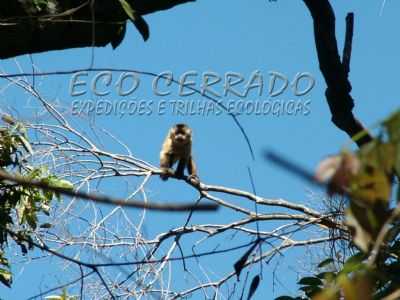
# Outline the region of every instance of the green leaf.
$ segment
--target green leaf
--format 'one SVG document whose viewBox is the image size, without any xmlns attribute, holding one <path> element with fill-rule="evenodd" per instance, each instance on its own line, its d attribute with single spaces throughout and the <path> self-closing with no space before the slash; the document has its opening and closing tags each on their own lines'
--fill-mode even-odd
<svg viewBox="0 0 400 300">
<path fill-rule="evenodd" d="M 240 275 L 240 274 L 244 267 L 249 257 L 253 251 L 261 241 L 260 239 L 259 239 L 254 242 L 254 243 L 242 256 L 239 260 L 235 262 L 234 267 L 238 280 Z"/>
<path fill-rule="evenodd" d="M 256 291 L 259 285 L 260 281 L 260 276 L 258 275 L 256 275 L 253 279 L 250 286 L 249 293 L 247 299 L 248 300 L 250 300 L 254 295 L 254 294 Z"/>
<path fill-rule="evenodd" d="M 29 154 L 32 154 L 33 152 L 33 150 L 30 144 L 27 139 L 26 139 L 22 136 L 20 136 L 18 137 L 21 143 L 25 149 Z"/>
<path fill-rule="evenodd" d="M 126 32 L 126 23 L 122 25 L 118 28 L 118 30 L 115 36 L 112 37 L 111 44 L 113 49 L 116 49 L 121 43 L 125 36 Z"/>
<path fill-rule="evenodd" d="M 349 264 L 353 264 L 355 263 L 357 264 L 362 262 L 366 257 L 365 253 L 359 252 L 350 257 L 346 260 L 345 265 Z"/>
<path fill-rule="evenodd" d="M 70 182 L 66 180 L 60 179 L 56 179 L 51 182 L 51 186 L 65 189 L 70 190 L 74 189 L 73 188 L 73 184 Z"/>
<path fill-rule="evenodd" d="M 40 228 L 48 229 L 52 227 L 52 224 L 48 223 L 44 223 L 40 225 Z"/>
<path fill-rule="evenodd" d="M 142 36 L 143 40 L 146 41 L 147 41 L 150 35 L 150 32 L 149 27 L 147 23 L 143 18 L 142 16 L 138 15 L 137 15 L 135 20 L 132 21 L 136 28 Z"/>
<path fill-rule="evenodd" d="M 126 0 L 119 0 L 120 3 L 125 12 L 132 21 L 135 20 L 136 16 L 136 13 L 131 6 Z"/>
<path fill-rule="evenodd" d="M 316 277 L 302 277 L 298 283 L 298 284 L 302 285 L 311 286 L 318 286 L 323 284 L 321 280 L 322 279 L 320 279 Z"/>
<path fill-rule="evenodd" d="M 316 286 L 304 286 L 299 289 L 305 292 L 305 293 L 308 297 L 312 297 L 316 294 L 320 292 L 322 289 L 320 287 Z"/>
<path fill-rule="evenodd" d="M 398 142 L 400 139 L 400 111 L 396 111 L 398 112 L 393 113 L 383 124 L 387 131 L 389 136 L 389 140 L 394 142 Z"/>
<path fill-rule="evenodd" d="M 390 242 L 395 241 L 392 247 L 390 247 L 391 251 L 396 251 L 396 247 L 398 250 L 398 244 L 396 240 L 396 237 L 399 235 L 400 231 L 400 224 L 396 223 L 397 224 L 394 224 L 392 228 L 391 228 L 387 234 L 385 239 L 387 243 L 392 243 Z"/>
<path fill-rule="evenodd" d="M 49 216 L 50 206 L 44 203 L 42 203 L 41 206 L 41 208 L 44 214 L 48 216 Z"/>
<path fill-rule="evenodd" d="M 395 165 L 394 167 L 396 174 L 399 180 L 400 174 L 400 141 L 396 143 L 395 148 Z"/>
<path fill-rule="evenodd" d="M 293 300 L 297 299 L 289 296 L 281 296 L 277 298 L 274 299 L 277 300 Z"/>
<path fill-rule="evenodd" d="M 20 201 L 16 206 L 15 208 L 17 213 L 18 219 L 18 223 L 21 224 L 23 223 L 24 219 L 24 215 L 25 207 L 24 203 L 21 203 L 24 201 Z M 24 198 L 20 199 L 23 200 L 23 199 Z"/>
<path fill-rule="evenodd" d="M 336 273 L 334 272 L 322 272 L 318 274 L 317 273 L 316 277 L 329 281 L 333 280 L 336 276 Z"/>
<path fill-rule="evenodd" d="M 7 270 L 3 269 L 0 269 L 0 282 L 4 284 L 5 285 L 10 288 L 12 283 L 12 277 L 11 273 Z"/>
<path fill-rule="evenodd" d="M 26 214 L 26 221 L 30 227 L 34 230 L 36 229 L 37 225 L 37 217 L 35 213 L 28 213 L 30 214 Z"/>
<path fill-rule="evenodd" d="M 3 121 L 8 124 L 11 125 L 15 125 L 16 123 L 15 119 L 10 115 L 6 114 L 2 114 L 1 118 L 2 120 Z"/>
<path fill-rule="evenodd" d="M 0 264 L 6 267 L 9 267 L 9 263 L 6 257 L 2 256 L 4 255 L 4 252 L 2 251 L 0 251 Z"/>
<path fill-rule="evenodd" d="M 19 244 L 22 254 L 25 255 L 28 253 L 28 249 L 27 249 L 26 245 L 25 245 L 21 243 Z"/>
<path fill-rule="evenodd" d="M 49 176 L 47 177 L 42 179 L 42 182 L 52 187 L 64 189 L 68 190 L 72 190 L 74 185 L 70 182 L 66 180 L 62 179 L 58 179 L 57 177 L 53 176 Z M 43 194 L 45 198 L 44 200 L 48 203 L 49 202 L 53 199 L 53 196 L 56 196 L 59 200 L 60 198 L 60 193 L 56 193 L 51 191 L 45 191 Z M 46 212 L 45 203 L 41 206 Z"/>
<path fill-rule="evenodd" d="M 333 264 L 334 262 L 335 261 L 331 258 L 327 258 L 329 259 L 326 259 L 319 263 L 317 267 L 320 268 L 322 268 L 330 264 Z"/>
<path fill-rule="evenodd" d="M 141 15 L 138 14 L 126 0 L 119 0 L 120 3 L 125 12 L 136 28 L 142 36 L 143 40 L 146 41 L 149 37 L 150 34 L 148 25 Z"/>
<path fill-rule="evenodd" d="M 349 258 L 345 263 L 342 269 L 339 273 L 342 274 L 348 274 L 353 272 L 364 268 L 363 261 L 365 259 L 365 255 L 361 252 L 359 253 L 358 253 Z"/>
<path fill-rule="evenodd" d="M 354 209 L 347 209 L 346 210 L 346 221 L 347 225 L 351 230 L 353 232 L 352 239 L 355 245 L 363 251 L 368 252 L 369 247 L 373 242 L 373 238 L 370 232 L 364 229 L 362 225 L 360 224 L 359 219 L 365 224 L 368 223 L 364 219 L 365 216 L 368 216 L 368 212 L 364 208 L 360 208 L 353 203 L 350 204 L 354 204 Z M 358 214 L 356 216 L 353 212 L 353 210 Z"/>
</svg>

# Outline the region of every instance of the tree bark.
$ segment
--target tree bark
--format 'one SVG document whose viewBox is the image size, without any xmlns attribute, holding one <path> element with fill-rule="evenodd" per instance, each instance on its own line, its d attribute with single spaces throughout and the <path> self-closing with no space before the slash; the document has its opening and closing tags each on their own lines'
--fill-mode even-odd
<svg viewBox="0 0 400 300">
<path fill-rule="evenodd" d="M 335 17 L 334 12 L 328 0 L 303 0 L 310 12 L 313 19 L 314 29 L 314 35 L 320 69 L 327 85 L 326 93 L 325 94 L 332 116 L 332 122 L 340 129 L 345 132 L 352 138 L 357 134 L 365 129 L 361 123 L 355 117 L 352 112 L 354 105 L 353 97 L 350 94 L 352 87 L 348 78 L 350 53 L 345 53 L 345 63 L 343 64 L 340 59 L 335 32 Z M 373 139 L 367 131 L 362 137 L 356 140 L 357 145 L 360 147 Z M 347 52 L 351 51 L 351 47 L 346 49 Z"/>
</svg>

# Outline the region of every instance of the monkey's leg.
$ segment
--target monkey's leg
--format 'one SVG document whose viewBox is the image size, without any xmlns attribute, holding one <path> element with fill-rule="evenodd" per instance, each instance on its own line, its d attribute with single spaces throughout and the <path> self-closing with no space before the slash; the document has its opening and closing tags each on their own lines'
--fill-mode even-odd
<svg viewBox="0 0 400 300">
<path fill-rule="evenodd" d="M 172 166 L 174 162 L 174 159 L 172 155 L 165 154 L 165 155 L 161 157 L 160 164 L 160 168 L 162 171 L 161 175 L 160 173 L 160 178 L 165 181 L 169 178 L 168 177 L 172 176 L 174 173 L 172 169 Z"/>
<path fill-rule="evenodd" d="M 189 180 L 195 179 L 194 180 L 197 182 L 199 182 L 199 178 L 198 178 L 196 165 L 192 156 L 190 156 L 189 161 L 187 165 L 188 172 L 189 174 Z"/>
<path fill-rule="evenodd" d="M 184 170 L 187 164 L 187 161 L 184 159 L 180 159 L 178 165 L 178 166 L 175 172 L 175 176 L 178 178 L 183 178 L 184 176 Z"/>
</svg>

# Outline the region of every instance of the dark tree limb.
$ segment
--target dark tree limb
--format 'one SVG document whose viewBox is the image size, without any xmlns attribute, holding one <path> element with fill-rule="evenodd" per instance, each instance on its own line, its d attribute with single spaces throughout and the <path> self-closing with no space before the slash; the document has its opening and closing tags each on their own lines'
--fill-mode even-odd
<svg viewBox="0 0 400 300">
<path fill-rule="evenodd" d="M 349 13 L 346 17 L 346 30 L 345 41 L 342 58 L 342 61 L 346 76 L 348 76 L 348 75 L 350 71 L 350 62 L 351 58 L 352 46 L 354 27 L 354 15 L 353 13 Z"/>
<path fill-rule="evenodd" d="M 0 2 L 0 59 L 14 57 L 19 55 L 81 47 L 99 47 L 111 44 L 115 49 L 124 38 L 126 25 L 128 17 L 119 0 L 98 0 L 91 2 L 93 0 L 52 0 L 53 5 L 38 6 L 37 1 L 29 0 L 20 1 L 4 0 Z M 177 5 L 196 0 L 127 0 L 135 12 L 137 18 L 143 22 L 142 16 L 159 11 L 169 9 Z"/>
<path fill-rule="evenodd" d="M 359 133 L 366 130 L 360 122 L 356 119 L 352 112 L 354 105 L 354 101 L 350 94 L 352 87 L 348 78 L 351 49 L 352 31 L 352 17 L 348 17 L 347 24 L 346 46 L 345 46 L 343 63 L 341 62 L 339 54 L 335 32 L 335 17 L 334 12 L 328 0 L 303 0 L 310 12 L 313 19 L 314 29 L 314 35 L 318 58 L 321 72 L 324 77 L 327 87 L 325 95 L 332 115 L 332 122 L 340 129 L 348 134 L 352 138 Z M 355 141 L 360 147 L 372 140 L 371 134 L 367 133 Z"/>
</svg>

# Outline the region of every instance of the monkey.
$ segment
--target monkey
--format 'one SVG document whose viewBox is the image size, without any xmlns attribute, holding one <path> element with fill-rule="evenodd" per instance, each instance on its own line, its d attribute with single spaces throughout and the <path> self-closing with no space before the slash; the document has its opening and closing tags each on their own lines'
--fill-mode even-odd
<svg viewBox="0 0 400 300">
<path fill-rule="evenodd" d="M 160 166 L 162 173 L 160 176 L 162 180 L 166 181 L 170 175 L 174 175 L 180 179 L 184 178 L 184 169 L 187 168 L 189 175 L 188 179 L 198 180 L 196 165 L 192 156 L 192 131 L 188 125 L 180 123 L 172 127 L 169 131 L 162 146 L 160 154 Z M 173 165 L 178 161 L 178 165 L 175 173 L 172 169 Z"/>
</svg>

